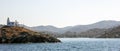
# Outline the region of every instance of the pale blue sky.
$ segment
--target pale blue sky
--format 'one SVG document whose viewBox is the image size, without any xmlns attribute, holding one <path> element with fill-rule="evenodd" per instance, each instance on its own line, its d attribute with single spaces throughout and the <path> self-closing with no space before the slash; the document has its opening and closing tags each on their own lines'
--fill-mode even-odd
<svg viewBox="0 0 120 51">
<path fill-rule="evenodd" d="M 6 21 L 7 17 L 11 17 L 9 18 L 13 20 L 17 20 L 22 24 L 24 24 L 28 26 L 32 26 L 45 25 L 51 25 L 59 27 L 71 26 L 78 25 L 89 24 L 104 20 L 115 20 L 120 21 L 120 0 L 0 0 L 0 24 L 6 24 Z"/>
</svg>

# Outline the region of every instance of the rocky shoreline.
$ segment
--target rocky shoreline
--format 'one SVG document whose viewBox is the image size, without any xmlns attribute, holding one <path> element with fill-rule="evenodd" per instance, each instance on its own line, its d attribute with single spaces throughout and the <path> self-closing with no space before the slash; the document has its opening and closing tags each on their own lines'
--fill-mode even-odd
<svg viewBox="0 0 120 51">
<path fill-rule="evenodd" d="M 4 26 L 0 28 L 0 43 L 53 43 L 62 42 L 60 40 L 47 34 L 43 34 L 39 32 L 32 31 L 28 29 L 22 27 L 10 26 Z"/>
</svg>

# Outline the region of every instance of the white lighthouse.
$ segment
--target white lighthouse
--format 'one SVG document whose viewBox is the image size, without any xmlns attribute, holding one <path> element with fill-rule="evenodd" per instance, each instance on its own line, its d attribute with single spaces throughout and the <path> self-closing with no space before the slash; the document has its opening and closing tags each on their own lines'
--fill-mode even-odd
<svg viewBox="0 0 120 51">
<path fill-rule="evenodd" d="M 8 17 L 7 22 L 7 26 L 18 26 L 18 22 L 17 21 L 13 22 L 12 23 Z"/>
</svg>

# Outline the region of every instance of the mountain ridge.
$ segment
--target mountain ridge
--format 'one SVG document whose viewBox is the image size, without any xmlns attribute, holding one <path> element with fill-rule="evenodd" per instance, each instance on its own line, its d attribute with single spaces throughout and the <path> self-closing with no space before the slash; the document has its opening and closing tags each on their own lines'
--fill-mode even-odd
<svg viewBox="0 0 120 51">
<path fill-rule="evenodd" d="M 54 26 L 49 25 L 47 26 L 42 26 L 30 27 L 32 30 L 39 31 L 48 31 L 52 32 L 63 33 L 68 31 L 75 32 L 81 32 L 86 31 L 90 29 L 97 28 L 101 28 L 99 29 L 105 28 L 105 29 L 118 26 L 120 25 L 120 21 L 108 20 L 103 20 L 105 21 L 100 21 L 92 24 L 86 25 L 81 25 L 71 26 L 60 28 L 58 28 Z"/>
</svg>

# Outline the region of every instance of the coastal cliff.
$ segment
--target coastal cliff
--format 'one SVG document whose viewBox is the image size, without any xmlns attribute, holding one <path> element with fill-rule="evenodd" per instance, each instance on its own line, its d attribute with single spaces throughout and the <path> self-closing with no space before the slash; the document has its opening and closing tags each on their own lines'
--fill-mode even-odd
<svg viewBox="0 0 120 51">
<path fill-rule="evenodd" d="M 43 34 L 39 32 L 32 31 L 28 29 L 22 27 L 14 26 L 4 26 L 0 28 L 0 43 L 53 43 L 60 42 L 60 40 L 58 40 L 58 39 L 47 34 Z"/>
</svg>

